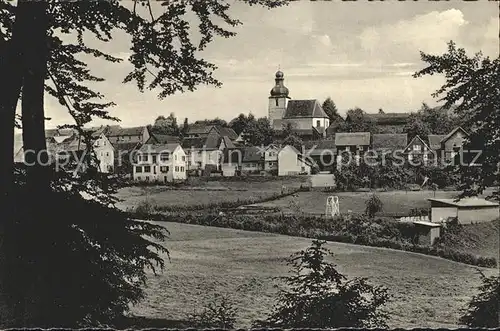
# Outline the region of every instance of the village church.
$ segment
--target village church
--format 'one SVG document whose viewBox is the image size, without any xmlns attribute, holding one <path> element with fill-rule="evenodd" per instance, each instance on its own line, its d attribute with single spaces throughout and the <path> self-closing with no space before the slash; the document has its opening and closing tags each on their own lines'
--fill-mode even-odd
<svg viewBox="0 0 500 331">
<path fill-rule="evenodd" d="M 268 114 L 269 120 L 274 130 L 280 131 L 289 125 L 295 133 L 303 137 L 320 138 L 326 136 L 326 130 L 330 124 L 329 118 L 322 108 L 321 103 L 317 100 L 293 100 L 289 95 L 289 90 L 284 84 L 284 73 L 278 70 L 275 75 L 275 86 L 271 89 L 269 99 Z"/>
</svg>

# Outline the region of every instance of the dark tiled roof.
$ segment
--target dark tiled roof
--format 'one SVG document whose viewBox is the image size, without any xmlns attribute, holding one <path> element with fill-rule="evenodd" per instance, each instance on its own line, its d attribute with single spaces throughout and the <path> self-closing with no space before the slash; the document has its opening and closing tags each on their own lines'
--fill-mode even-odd
<svg viewBox="0 0 500 331">
<path fill-rule="evenodd" d="M 234 148 L 236 147 L 230 138 L 226 136 L 223 136 L 222 139 L 224 142 L 226 148 Z"/>
<path fill-rule="evenodd" d="M 315 117 L 320 118 L 324 118 L 328 117 L 317 100 L 289 100 L 287 106 L 287 108 L 285 113 L 284 118 L 288 119 L 289 118 L 311 118 Z"/>
<path fill-rule="evenodd" d="M 235 131 L 231 128 L 219 126 L 216 126 L 216 128 L 221 136 L 227 136 L 229 139 L 234 140 L 238 138 L 238 136 Z"/>
<path fill-rule="evenodd" d="M 201 149 L 204 147 L 206 138 L 201 138 L 195 137 L 197 138 L 185 138 L 183 139 L 181 144 L 182 148 L 186 150 L 191 149 Z"/>
<path fill-rule="evenodd" d="M 304 145 L 305 145 L 306 150 L 310 150 L 313 149 L 310 153 L 310 155 L 315 155 L 320 154 L 324 151 L 326 150 L 334 152 L 336 151 L 336 147 L 335 142 L 333 139 L 325 139 L 323 140 L 319 140 L 306 142 Z"/>
<path fill-rule="evenodd" d="M 169 152 L 171 153 L 175 151 L 175 149 L 180 145 L 177 143 L 172 143 L 170 144 L 145 144 L 139 148 L 139 151 L 143 153 L 145 152 L 152 153 Z"/>
<path fill-rule="evenodd" d="M 154 134 L 152 132 L 149 138 L 146 143 L 147 144 L 163 144 L 178 143 L 180 142 L 180 138 L 176 136 L 160 134 Z"/>
<path fill-rule="evenodd" d="M 115 136 L 133 136 L 142 135 L 143 132 L 145 128 L 146 127 L 142 126 L 136 127 L 122 128 L 118 126 L 111 126 L 106 128 L 106 135 L 114 137 Z"/>
<path fill-rule="evenodd" d="M 377 150 L 384 149 L 397 150 L 404 149 L 407 145 L 407 134 L 374 134 L 372 140 L 372 148 Z"/>
<path fill-rule="evenodd" d="M 243 149 L 243 162 L 257 162 L 263 159 L 264 155 L 263 151 L 260 148 L 252 146 L 253 147 L 247 147 Z"/>
<path fill-rule="evenodd" d="M 370 133 L 368 132 L 354 132 L 352 133 L 336 133 L 335 136 L 335 145 L 338 146 L 357 146 L 370 145 Z"/>
<path fill-rule="evenodd" d="M 447 136 L 445 135 L 428 135 L 428 139 L 429 145 L 430 148 L 436 150 L 441 148 L 441 141 Z"/>
<path fill-rule="evenodd" d="M 218 136 L 208 135 L 210 136 L 202 137 L 184 138 L 181 144 L 182 148 L 186 149 L 184 150 L 191 149 L 201 149 L 214 150 L 219 148 L 220 144 L 222 138 Z"/>
<path fill-rule="evenodd" d="M 112 144 L 116 151 L 132 151 L 140 147 L 141 144 L 140 143 L 132 142 L 119 142 Z"/>
<path fill-rule="evenodd" d="M 264 159 L 264 154 L 261 149 L 257 147 L 252 146 L 250 147 L 245 147 L 237 148 L 225 149 L 223 153 L 223 163 L 231 163 L 238 164 L 248 162 L 258 162 Z"/>
<path fill-rule="evenodd" d="M 214 126 L 215 125 L 199 124 L 190 124 L 188 127 L 187 134 L 208 134 L 208 133 Z"/>
<path fill-rule="evenodd" d="M 409 118 L 411 114 L 409 113 L 388 113 L 380 114 L 376 113 L 378 114 L 365 114 L 366 117 L 373 120 L 377 125 L 403 125 L 407 123 Z"/>
</svg>

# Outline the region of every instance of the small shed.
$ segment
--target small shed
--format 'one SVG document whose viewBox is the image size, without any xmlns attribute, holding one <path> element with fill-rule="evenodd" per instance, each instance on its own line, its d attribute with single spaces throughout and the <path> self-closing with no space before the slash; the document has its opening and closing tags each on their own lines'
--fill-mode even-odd
<svg viewBox="0 0 500 331">
<path fill-rule="evenodd" d="M 451 199 L 441 199 L 433 198 L 429 199 L 431 207 L 431 222 L 442 222 L 451 217 L 456 218 L 460 224 L 467 224 L 479 222 L 485 222 L 494 220 L 500 217 L 499 205 L 500 204 L 476 197 L 464 198 L 459 200 Z"/>
<path fill-rule="evenodd" d="M 432 245 L 437 238 L 440 237 L 441 228 L 441 224 L 423 221 L 416 221 L 412 223 L 414 224 L 418 235 L 418 240 L 419 244 L 426 245 Z"/>
</svg>

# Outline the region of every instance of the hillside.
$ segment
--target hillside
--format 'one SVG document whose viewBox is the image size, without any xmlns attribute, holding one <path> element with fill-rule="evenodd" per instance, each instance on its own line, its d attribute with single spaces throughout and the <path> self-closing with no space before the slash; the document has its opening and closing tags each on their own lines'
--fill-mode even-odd
<svg viewBox="0 0 500 331">
<path fill-rule="evenodd" d="M 204 303 L 216 293 L 228 295 L 238 309 L 237 327 L 249 327 L 252 320 L 265 317 L 273 304 L 276 292 L 274 277 L 285 275 L 288 271 L 285 260 L 289 255 L 310 245 L 309 239 L 238 230 L 171 223 L 163 223 L 172 234 L 165 244 L 170 251 L 170 263 L 167 263 L 165 272 L 157 276 L 149 275 L 146 300 L 133 308 L 133 313 L 138 316 L 178 320 L 182 320 L 196 309 L 201 309 Z M 475 293 L 480 281 L 476 268 L 438 258 L 392 250 L 337 243 L 327 243 L 328 247 L 335 253 L 334 261 L 338 266 L 339 271 L 350 277 L 367 277 L 370 282 L 388 287 L 393 300 L 385 307 L 390 315 L 389 327 L 393 328 L 436 327 L 456 328 L 461 310 Z M 496 271 L 489 269 L 484 271 L 488 275 Z"/>
<path fill-rule="evenodd" d="M 445 245 L 456 250 L 470 253 L 487 257 L 493 257 L 498 259 L 500 248 L 500 219 L 492 222 L 464 225 L 458 234 L 448 234 L 445 238 Z"/>
</svg>

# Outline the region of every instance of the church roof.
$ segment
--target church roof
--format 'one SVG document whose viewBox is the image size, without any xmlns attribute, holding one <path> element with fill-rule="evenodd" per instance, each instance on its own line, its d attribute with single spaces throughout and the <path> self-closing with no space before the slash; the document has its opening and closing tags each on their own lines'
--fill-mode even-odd
<svg viewBox="0 0 500 331">
<path fill-rule="evenodd" d="M 289 100 L 288 103 L 284 118 L 288 119 L 295 118 L 326 118 L 328 117 L 317 100 Z"/>
<path fill-rule="evenodd" d="M 275 86 L 271 89 L 270 93 L 270 97 L 284 97 L 289 98 L 289 92 L 288 88 L 284 86 L 284 76 L 283 72 L 279 71 L 277 71 L 275 75 Z"/>
</svg>

